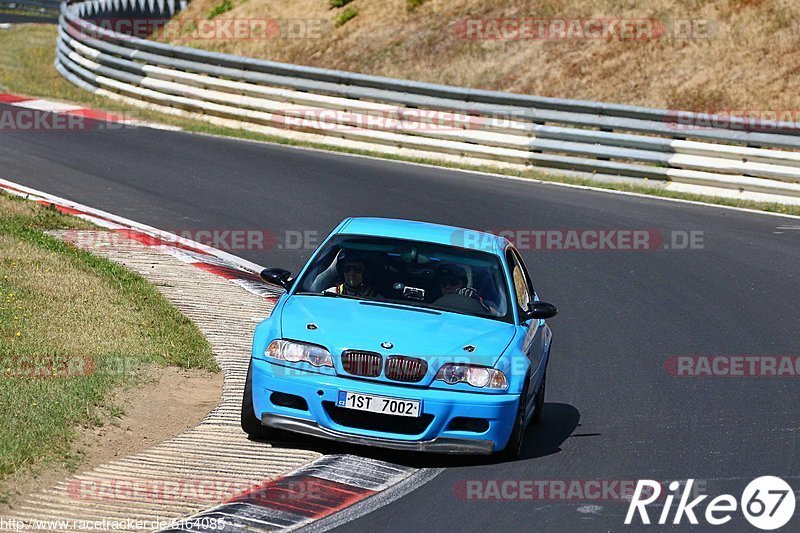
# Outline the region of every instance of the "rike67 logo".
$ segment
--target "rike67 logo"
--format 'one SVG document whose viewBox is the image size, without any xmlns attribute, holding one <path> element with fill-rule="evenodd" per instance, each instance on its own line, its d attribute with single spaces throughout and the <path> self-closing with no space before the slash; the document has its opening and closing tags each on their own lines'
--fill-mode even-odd
<svg viewBox="0 0 800 533">
<path fill-rule="evenodd" d="M 744 490 L 739 500 L 729 494 L 719 495 L 708 502 L 702 514 L 698 506 L 709 496 L 701 495 L 690 501 L 694 479 L 689 479 L 684 486 L 676 480 L 670 483 L 660 513 L 656 512 L 655 522 L 661 526 L 670 523 L 676 525 L 681 524 L 684 518 L 692 525 L 699 525 L 698 514 L 710 525 L 723 525 L 730 521 L 738 509 L 752 526 L 762 530 L 775 530 L 787 524 L 794 514 L 796 503 L 796 497 L 790 485 L 782 479 L 774 476 L 762 476 L 750 482 Z M 628 525 L 634 523 L 637 515 L 642 524 L 648 525 L 652 523 L 646 506 L 657 501 L 662 495 L 662 485 L 656 480 L 638 480 L 624 523 Z M 677 496 L 678 503 L 671 521 L 672 505 Z M 682 485 L 683 493 L 677 494 Z"/>
</svg>

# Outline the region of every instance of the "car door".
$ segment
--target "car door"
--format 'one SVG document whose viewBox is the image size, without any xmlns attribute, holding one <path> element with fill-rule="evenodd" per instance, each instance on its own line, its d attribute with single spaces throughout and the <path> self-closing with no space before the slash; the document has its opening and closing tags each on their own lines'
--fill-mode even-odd
<svg viewBox="0 0 800 533">
<path fill-rule="evenodd" d="M 545 358 L 550 340 L 550 333 L 544 320 L 522 319 L 518 327 L 525 329 L 525 338 L 523 344 L 523 350 L 530 363 L 531 372 L 530 377 L 531 381 L 528 386 L 528 406 L 529 408 L 540 382 L 544 370 Z M 518 252 L 510 246 L 507 250 L 507 260 L 511 273 L 515 298 L 519 316 L 524 317 L 528 310 L 531 302 L 538 300 L 528 272 Z"/>
</svg>

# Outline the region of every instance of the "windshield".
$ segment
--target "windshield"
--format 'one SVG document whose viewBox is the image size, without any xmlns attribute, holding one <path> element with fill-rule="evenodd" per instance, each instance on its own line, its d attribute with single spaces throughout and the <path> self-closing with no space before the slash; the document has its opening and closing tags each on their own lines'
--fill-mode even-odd
<svg viewBox="0 0 800 533">
<path fill-rule="evenodd" d="M 298 282 L 295 294 L 309 294 L 396 303 L 511 321 L 505 279 L 499 258 L 489 253 L 436 244 L 385 238 L 342 235 L 334 238 L 317 254 L 313 263 Z"/>
</svg>

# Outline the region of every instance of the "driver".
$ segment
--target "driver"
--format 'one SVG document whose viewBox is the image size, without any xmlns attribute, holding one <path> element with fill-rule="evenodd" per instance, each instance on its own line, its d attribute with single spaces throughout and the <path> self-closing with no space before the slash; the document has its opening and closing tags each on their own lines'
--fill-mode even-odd
<svg viewBox="0 0 800 533">
<path fill-rule="evenodd" d="M 477 290 L 468 286 L 468 279 L 466 271 L 462 266 L 450 263 L 439 265 L 435 272 L 435 276 L 442 294 L 444 296 L 452 294 L 457 294 L 477 300 L 488 312 L 489 307 L 478 294 Z"/>
<path fill-rule="evenodd" d="M 343 250 L 343 257 L 341 257 L 338 267 L 339 275 L 343 282 L 324 291 L 351 296 L 372 298 L 377 296 L 377 292 L 371 286 L 366 279 L 366 274 L 368 262 L 366 256 L 353 251 Z"/>
</svg>

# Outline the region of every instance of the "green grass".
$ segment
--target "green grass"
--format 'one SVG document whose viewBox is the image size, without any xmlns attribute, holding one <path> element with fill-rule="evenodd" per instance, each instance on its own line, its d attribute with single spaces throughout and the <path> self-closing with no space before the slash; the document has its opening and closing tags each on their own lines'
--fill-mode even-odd
<svg viewBox="0 0 800 533">
<path fill-rule="evenodd" d="M 406 0 L 406 6 L 408 11 L 413 11 L 415 10 L 424 4 L 428 0 Z"/>
<path fill-rule="evenodd" d="M 87 228 L 88 223 L 46 207 L 4 193 L 0 195 L 0 495 L 11 477 L 54 464 L 72 468 L 78 456 L 72 446 L 77 435 L 76 427 L 99 425 L 105 419 L 120 415 L 126 407 L 111 400 L 111 393 L 120 387 L 135 385 L 146 378 L 146 369 L 151 365 L 218 370 L 210 346 L 197 328 L 142 277 L 113 262 L 80 250 L 43 232 L 47 229 Z"/>
<path fill-rule="evenodd" d="M 358 9 L 352 6 L 345 9 L 335 17 L 335 25 L 337 28 L 342 26 L 354 18 L 358 15 Z"/>
<path fill-rule="evenodd" d="M 219 15 L 220 15 L 232 10 L 234 6 L 231 0 L 223 0 L 214 6 L 210 11 L 207 17 L 208 19 L 212 19 Z"/>
<path fill-rule="evenodd" d="M 346 5 L 353 1 L 354 0 L 329 0 L 329 6 L 331 9 L 344 7 Z"/>
<path fill-rule="evenodd" d="M 15 92 L 35 96 L 57 98 L 139 118 L 181 127 L 186 131 L 295 146 L 317 148 L 329 151 L 354 154 L 434 165 L 442 167 L 493 173 L 552 182 L 589 186 L 606 189 L 646 194 L 654 196 L 688 200 L 800 216 L 800 206 L 715 197 L 696 194 L 667 191 L 647 184 L 645 179 L 641 185 L 606 183 L 584 178 L 569 177 L 531 170 L 514 170 L 486 165 L 482 166 L 461 164 L 430 159 L 401 156 L 311 142 L 301 141 L 244 130 L 219 126 L 202 121 L 162 114 L 93 95 L 77 88 L 62 78 L 52 66 L 56 30 L 51 26 L 19 26 L 0 32 L 0 49 L 7 52 L 0 55 L 0 92 Z"/>
</svg>

